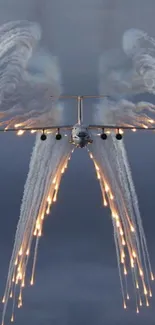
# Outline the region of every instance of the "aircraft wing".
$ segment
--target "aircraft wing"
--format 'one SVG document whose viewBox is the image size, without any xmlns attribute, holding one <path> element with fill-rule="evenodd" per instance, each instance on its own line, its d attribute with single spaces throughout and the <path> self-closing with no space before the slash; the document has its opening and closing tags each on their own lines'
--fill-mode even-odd
<svg viewBox="0 0 155 325">
<path fill-rule="evenodd" d="M 46 126 L 34 127 L 36 126 L 30 127 L 25 127 L 23 126 L 19 127 L 21 126 L 10 128 L 0 128 L 0 132 L 12 132 L 25 131 L 23 132 L 28 131 L 40 131 L 57 130 L 71 130 L 73 127 L 73 125 L 59 125 L 57 126 Z"/>
<path fill-rule="evenodd" d="M 99 125 L 95 124 L 97 125 L 89 125 L 88 128 L 91 129 L 107 129 L 122 130 L 155 130 L 155 127 L 139 126 L 130 126 L 114 125 Z"/>
</svg>

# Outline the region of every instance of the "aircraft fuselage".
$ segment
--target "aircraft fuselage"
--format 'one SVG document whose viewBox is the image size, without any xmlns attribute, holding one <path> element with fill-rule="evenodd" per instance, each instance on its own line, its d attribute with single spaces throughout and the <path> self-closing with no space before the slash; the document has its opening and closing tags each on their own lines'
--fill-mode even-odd
<svg viewBox="0 0 155 325">
<path fill-rule="evenodd" d="M 82 148 L 88 145 L 88 144 L 93 142 L 93 141 L 89 132 L 87 126 L 83 125 L 85 124 L 80 124 L 78 123 L 76 124 L 75 124 L 72 130 L 71 139 L 71 143 L 77 146 L 78 147 Z"/>
</svg>

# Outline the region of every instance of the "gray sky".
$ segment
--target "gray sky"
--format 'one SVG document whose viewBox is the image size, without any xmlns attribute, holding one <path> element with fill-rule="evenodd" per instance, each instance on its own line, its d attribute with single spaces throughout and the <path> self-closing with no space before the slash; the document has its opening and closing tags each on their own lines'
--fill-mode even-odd
<svg viewBox="0 0 155 325">
<path fill-rule="evenodd" d="M 53 207 L 51 215 L 45 223 L 44 230 L 44 236 L 41 240 L 37 266 L 35 287 L 26 289 L 23 308 L 16 315 L 16 324 L 45 325 L 103 325 L 146 324 L 153 325 L 155 317 L 155 301 L 152 301 L 152 307 L 148 310 L 144 309 L 138 317 L 131 306 L 127 313 L 122 310 L 119 278 L 117 269 L 112 227 L 109 212 L 102 208 L 101 194 L 92 164 L 84 150 L 75 153 L 68 169 L 62 181 L 58 203 Z M 155 5 L 153 0 L 81 0 L 77 1 L 71 0 L 36 1 L 20 0 L 16 1 L 0 0 L 0 24 L 10 20 L 25 19 L 39 22 L 43 31 L 42 45 L 58 57 L 62 74 L 62 78 L 65 92 L 77 94 L 82 93 L 93 94 L 97 92 L 99 83 L 98 74 L 99 57 L 105 50 L 120 48 L 122 35 L 125 30 L 132 27 L 142 29 L 155 37 L 154 28 L 155 28 L 154 15 Z M 32 149 L 34 138 L 27 136 L 18 139 L 13 135 L 3 134 L 1 138 L 1 158 L 0 162 L 1 174 L 0 178 L 1 210 L 0 245 L 1 264 L 0 273 L 1 277 L 0 286 L 0 292 L 3 293 L 9 260 L 11 253 L 25 180 L 27 175 L 30 155 Z M 153 266 L 155 271 L 154 242 L 154 212 L 155 208 L 154 191 L 155 178 L 154 169 L 155 164 L 154 137 L 150 135 L 132 135 L 126 136 L 126 142 L 140 205 L 145 230 Z"/>
</svg>

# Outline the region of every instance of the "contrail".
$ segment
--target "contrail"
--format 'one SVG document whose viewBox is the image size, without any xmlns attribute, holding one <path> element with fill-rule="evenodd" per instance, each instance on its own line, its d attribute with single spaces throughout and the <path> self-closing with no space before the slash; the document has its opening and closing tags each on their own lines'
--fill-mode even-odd
<svg viewBox="0 0 155 325">
<path fill-rule="evenodd" d="M 39 239 L 42 234 L 43 221 L 45 216 L 50 213 L 50 209 L 53 203 L 56 202 L 58 192 L 61 178 L 67 166 L 67 163 L 70 158 L 71 152 L 71 146 L 68 142 L 67 138 L 62 139 L 61 143 L 57 142 L 54 135 L 49 135 L 45 143 L 41 143 L 39 135 L 37 135 L 36 142 L 33 151 L 30 163 L 29 171 L 26 183 L 25 185 L 19 220 L 16 233 L 14 246 L 10 262 L 7 281 L 3 300 L 4 306 L 2 320 L 3 325 L 9 297 L 13 298 L 13 312 L 11 316 L 11 320 L 14 321 L 14 305 L 17 299 L 18 307 L 21 307 L 22 303 L 22 290 L 25 285 L 26 275 L 26 270 L 31 250 L 31 246 L 34 236 L 36 237 L 36 242 L 34 254 L 34 259 L 32 269 L 32 273 L 30 281 L 31 285 L 34 283 L 34 278 L 37 254 Z"/>
</svg>

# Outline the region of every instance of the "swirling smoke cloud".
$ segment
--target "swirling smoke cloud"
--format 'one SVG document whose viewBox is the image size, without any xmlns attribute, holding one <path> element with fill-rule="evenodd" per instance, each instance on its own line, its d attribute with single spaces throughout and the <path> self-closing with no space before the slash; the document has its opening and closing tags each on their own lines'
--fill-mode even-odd
<svg viewBox="0 0 155 325">
<path fill-rule="evenodd" d="M 39 47 L 39 42 L 41 38 L 41 30 L 39 25 L 35 23 L 26 21 L 17 21 L 7 23 L 0 27 L 0 114 L 1 120 L 11 123 L 22 120 L 26 121 L 29 125 L 35 122 L 43 122 L 54 123 L 55 120 L 61 120 L 62 116 L 63 107 L 52 103 L 50 96 L 52 95 L 58 97 L 61 93 L 61 77 L 59 68 L 57 58 L 53 56 L 46 50 Z M 57 109 L 52 110 L 53 107 Z"/>
<path fill-rule="evenodd" d="M 130 29 L 125 31 L 122 38 L 122 49 L 117 49 L 109 50 L 102 55 L 99 64 L 99 73 L 100 81 L 99 90 L 100 94 L 110 95 L 111 99 L 102 100 L 97 108 L 95 116 L 96 121 L 103 120 L 109 123 L 116 123 L 119 121 L 128 121 L 128 117 L 131 124 L 137 125 L 137 121 L 141 122 L 146 123 L 150 113 L 155 114 L 155 107 L 153 103 L 149 102 L 142 102 L 134 103 L 131 99 L 135 95 L 147 93 L 151 94 L 155 94 L 155 40 L 143 31 L 135 29 Z M 143 114 L 139 121 L 139 113 Z"/>
</svg>

